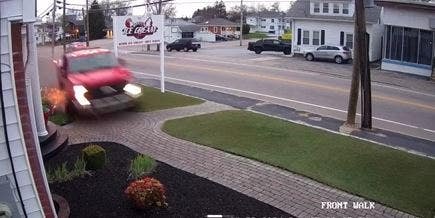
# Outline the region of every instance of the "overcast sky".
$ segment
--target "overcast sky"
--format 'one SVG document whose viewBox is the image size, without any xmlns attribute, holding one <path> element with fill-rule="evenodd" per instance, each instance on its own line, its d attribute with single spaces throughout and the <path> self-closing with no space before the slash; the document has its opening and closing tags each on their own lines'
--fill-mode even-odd
<svg viewBox="0 0 435 218">
<path fill-rule="evenodd" d="M 177 17 L 182 17 L 186 16 L 191 17 L 193 13 L 196 9 L 202 8 L 214 4 L 215 0 L 174 0 L 176 7 L 176 13 Z M 244 4 L 250 6 L 256 7 L 258 4 L 262 4 L 268 7 L 275 2 L 279 2 L 281 10 L 287 10 L 290 5 L 290 0 L 244 0 Z M 53 0 L 37 0 L 38 15 L 45 13 L 48 8 L 52 6 Z M 240 0 L 224 0 L 227 10 L 236 5 L 240 5 Z M 66 0 L 66 4 L 85 4 L 87 0 Z M 144 7 L 138 7 L 133 10 L 134 15 L 139 15 L 144 13 Z M 142 0 L 131 1 L 131 5 L 143 4 L 146 1 Z M 70 5 L 65 8 L 75 8 L 80 9 L 80 6 L 74 6 Z M 89 4 L 94 0 L 89 0 Z M 63 4 L 58 4 L 59 7 Z M 122 0 L 120 1 L 126 1 Z"/>
</svg>

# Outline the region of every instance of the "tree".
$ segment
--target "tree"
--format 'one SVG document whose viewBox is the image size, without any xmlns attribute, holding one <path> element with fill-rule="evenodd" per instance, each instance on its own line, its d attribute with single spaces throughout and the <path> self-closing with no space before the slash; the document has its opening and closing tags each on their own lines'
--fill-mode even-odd
<svg viewBox="0 0 435 218">
<path fill-rule="evenodd" d="M 228 11 L 227 15 L 227 19 L 228 19 L 234 22 L 239 22 L 240 20 L 241 11 L 240 10 L 240 6 L 234 6 Z M 244 20 L 243 22 L 246 22 L 246 17 L 248 10 L 248 9 L 246 5 L 244 5 L 243 8 Z"/>
<path fill-rule="evenodd" d="M 107 33 L 103 30 L 106 28 L 105 23 L 105 19 L 104 14 L 102 10 L 100 10 L 101 8 L 97 0 L 94 0 L 91 5 L 89 12 L 89 35 L 91 40 L 95 39 L 99 39 L 103 38 L 106 34 Z"/>
<path fill-rule="evenodd" d="M 250 25 L 246 24 L 243 24 L 243 27 L 242 34 L 245 35 L 250 33 Z"/>
<path fill-rule="evenodd" d="M 274 2 L 271 6 L 271 11 L 276 12 L 280 12 L 280 3 L 278 2 Z"/>
<path fill-rule="evenodd" d="M 147 6 L 147 12 L 154 14 L 161 14 L 161 11 L 165 16 L 166 18 L 173 17 L 175 17 L 176 11 L 175 5 L 172 3 L 161 3 L 160 4 L 161 0 L 145 0 L 146 3 L 150 5 Z"/>
<path fill-rule="evenodd" d="M 128 14 L 129 10 L 127 7 L 130 5 L 130 2 L 122 1 L 118 0 L 114 1 L 108 0 L 103 0 L 101 3 L 101 9 L 107 9 L 103 11 L 105 19 L 105 25 L 112 24 L 113 21 L 112 16 L 123 16 Z M 116 9 L 114 10 L 107 10 L 109 9 Z"/>
<path fill-rule="evenodd" d="M 220 1 L 216 1 L 214 5 L 215 6 L 208 6 L 201 9 L 198 9 L 193 13 L 192 18 L 196 17 L 200 17 L 202 18 L 201 21 L 203 21 L 214 18 L 226 18 L 227 16 L 226 8 L 225 4 L 222 0 Z"/>
</svg>

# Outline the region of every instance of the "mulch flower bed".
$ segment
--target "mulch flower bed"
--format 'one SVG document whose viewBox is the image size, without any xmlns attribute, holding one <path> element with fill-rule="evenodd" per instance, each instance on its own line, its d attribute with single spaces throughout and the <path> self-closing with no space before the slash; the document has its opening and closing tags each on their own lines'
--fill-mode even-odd
<svg viewBox="0 0 435 218">
<path fill-rule="evenodd" d="M 62 183 L 50 183 L 51 192 L 60 195 L 68 201 L 71 212 L 70 217 L 205 217 L 210 214 L 230 215 L 234 217 L 289 217 L 292 216 L 278 209 L 216 183 L 170 166 L 161 162 L 157 162 L 157 166 L 150 176 L 159 180 L 165 186 L 168 208 L 154 208 L 147 210 L 136 210 L 127 199 L 124 192 L 129 183 L 128 178 L 128 171 L 130 162 L 138 153 L 122 145 L 112 143 L 102 142 L 97 144 L 106 149 L 107 161 L 104 169 L 92 172 L 92 176 L 87 176 Z M 70 168 L 81 154 L 81 150 L 89 144 L 71 145 L 66 151 L 62 152 L 46 162 L 46 168 L 54 168 L 67 161 Z"/>
</svg>

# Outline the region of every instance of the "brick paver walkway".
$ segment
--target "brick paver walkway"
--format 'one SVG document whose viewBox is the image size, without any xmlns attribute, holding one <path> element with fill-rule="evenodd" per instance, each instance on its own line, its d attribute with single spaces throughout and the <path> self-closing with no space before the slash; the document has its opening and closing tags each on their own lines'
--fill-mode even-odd
<svg viewBox="0 0 435 218">
<path fill-rule="evenodd" d="M 215 149 L 178 139 L 163 133 L 160 128 L 164 121 L 176 118 L 196 115 L 231 109 L 230 107 L 210 102 L 200 105 L 159 111 L 147 113 L 121 113 L 111 117 L 105 117 L 99 120 L 88 120 L 78 121 L 65 127 L 64 131 L 69 134 L 71 143 L 79 143 L 101 141 L 110 141 L 125 145 L 141 153 L 147 154 L 158 160 L 183 170 L 203 177 L 271 205 L 298 217 L 408 217 L 409 215 L 393 209 L 377 204 L 373 210 L 361 210 L 349 209 L 333 210 L 321 209 L 321 202 L 329 201 L 334 202 L 349 202 L 348 206 L 352 208 L 352 202 L 366 201 L 364 199 L 330 187 L 301 176 L 252 160 L 223 152 Z"/>
</svg>

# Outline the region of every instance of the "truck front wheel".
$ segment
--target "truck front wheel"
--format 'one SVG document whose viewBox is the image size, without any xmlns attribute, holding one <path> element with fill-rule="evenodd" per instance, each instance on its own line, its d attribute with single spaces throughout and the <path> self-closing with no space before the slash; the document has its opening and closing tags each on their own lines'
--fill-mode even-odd
<svg viewBox="0 0 435 218">
<path fill-rule="evenodd" d="M 290 55 L 291 54 L 291 50 L 287 49 L 282 52 L 286 55 Z"/>
<path fill-rule="evenodd" d="M 256 54 L 261 54 L 262 53 L 262 49 L 260 48 L 255 48 L 255 50 L 254 50 Z"/>
</svg>

